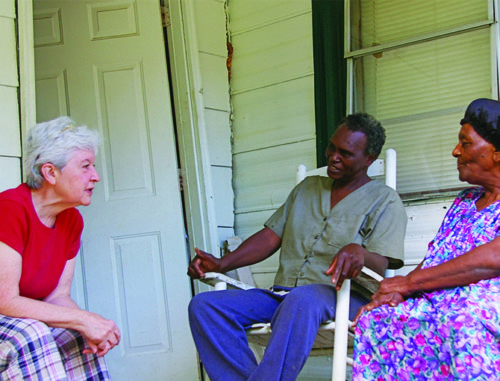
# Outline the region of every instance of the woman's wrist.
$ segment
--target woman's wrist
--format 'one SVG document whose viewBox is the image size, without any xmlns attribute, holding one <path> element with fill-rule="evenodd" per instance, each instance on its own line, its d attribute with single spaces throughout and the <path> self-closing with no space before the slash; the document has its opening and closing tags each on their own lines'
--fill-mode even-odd
<svg viewBox="0 0 500 381">
<path fill-rule="evenodd" d="M 405 277 L 406 281 L 406 290 L 402 293 L 405 298 L 405 299 L 409 297 L 414 294 L 416 294 L 422 291 L 419 287 L 418 284 L 417 280 L 418 276 L 416 272 L 411 272 Z"/>
</svg>

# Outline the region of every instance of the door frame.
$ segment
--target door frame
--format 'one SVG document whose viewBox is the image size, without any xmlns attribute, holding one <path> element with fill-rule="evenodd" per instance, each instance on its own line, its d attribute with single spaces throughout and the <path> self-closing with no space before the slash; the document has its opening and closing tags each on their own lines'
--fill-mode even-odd
<svg viewBox="0 0 500 381">
<path fill-rule="evenodd" d="M 205 110 L 202 89 L 202 84 L 194 12 L 194 0 L 165 0 L 165 6 L 170 20 L 167 30 L 168 45 L 172 75 L 172 81 L 173 99 L 178 136 L 179 156 L 184 173 L 186 219 L 189 234 L 190 248 L 199 247 L 217 255 L 220 251 L 215 210 L 214 197 L 210 167 L 207 133 L 204 115 Z"/>
<path fill-rule="evenodd" d="M 171 24 L 168 28 L 168 45 L 172 71 L 172 83 L 178 138 L 179 154 L 183 170 L 188 234 L 191 248 L 198 247 L 213 253 L 219 253 L 219 248 L 213 191 L 209 161 L 207 135 L 204 120 L 202 94 L 197 90 L 202 88 L 193 9 L 194 5 L 193 0 L 165 0 L 165 6 L 169 9 Z M 19 77 L 21 134 L 23 142 L 27 128 L 36 124 L 35 69 L 33 23 L 33 5 L 31 0 L 17 0 L 17 20 L 19 52 Z"/>
<path fill-rule="evenodd" d="M 21 141 L 25 141 L 26 129 L 36 124 L 36 108 L 35 85 L 34 45 L 33 24 L 33 5 L 31 0 L 16 0 L 18 43 L 19 50 L 18 59 L 19 83 L 19 106 L 21 130 Z M 24 173 L 22 177 L 24 180 Z"/>
</svg>

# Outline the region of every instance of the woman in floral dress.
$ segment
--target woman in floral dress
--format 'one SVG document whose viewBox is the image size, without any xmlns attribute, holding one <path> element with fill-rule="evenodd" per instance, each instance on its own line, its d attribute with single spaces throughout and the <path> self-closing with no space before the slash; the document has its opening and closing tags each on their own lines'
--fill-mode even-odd
<svg viewBox="0 0 500 381">
<path fill-rule="evenodd" d="M 370 303 L 361 309 L 354 321 L 356 333 L 354 356 L 353 380 L 500 380 L 500 237 L 500 173 L 500 102 L 487 99 L 477 99 L 470 104 L 462 120 L 459 141 L 452 154 L 456 158 L 460 180 L 479 186 L 461 192 L 446 215 L 436 236 L 429 244 L 428 252 L 423 261 L 417 268 L 406 276 L 398 276 L 384 280 Z"/>
</svg>

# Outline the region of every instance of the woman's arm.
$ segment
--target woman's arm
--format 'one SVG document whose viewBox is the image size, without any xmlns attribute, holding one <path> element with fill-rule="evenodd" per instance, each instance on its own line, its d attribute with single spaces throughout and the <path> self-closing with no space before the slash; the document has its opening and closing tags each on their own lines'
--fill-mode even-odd
<svg viewBox="0 0 500 381">
<path fill-rule="evenodd" d="M 424 269 L 416 269 L 404 277 L 397 277 L 385 279 L 381 284 L 378 293 L 384 294 L 393 292 L 397 292 L 407 297 L 413 293 L 453 287 L 463 286 L 475 283 L 481 280 L 500 276 L 500 236 L 490 242 L 479 246 L 468 252 L 458 257 L 436 266 Z"/>
<path fill-rule="evenodd" d="M 120 333 L 114 322 L 93 313 L 79 309 L 77 305 L 71 299 L 70 295 L 75 259 L 68 261 L 56 289 L 43 301 L 36 300 L 20 296 L 19 291 L 19 284 L 22 268 L 22 257 L 14 250 L 0 241 L 0 314 L 11 317 L 29 318 L 41 321 L 52 327 L 57 327 L 73 329 L 79 331 L 85 338 L 90 348 L 85 351 L 103 355 L 119 343 Z"/>
<path fill-rule="evenodd" d="M 73 278 L 74 270 L 76 262 L 76 257 L 67 261 L 64 269 L 59 281 L 58 286 L 54 289 L 52 293 L 44 299 L 45 302 L 56 305 L 66 307 L 74 308 L 79 309 L 78 305 L 75 303 L 71 297 L 71 286 Z"/>
<path fill-rule="evenodd" d="M 372 296 L 372 301 L 361 308 L 353 321 L 353 325 L 356 325 L 361 315 L 382 305 L 387 304 L 394 307 L 405 300 L 406 298 L 415 293 L 454 287 L 465 286 L 482 280 L 500 276 L 500 236 L 490 242 L 479 246 L 460 256 L 433 267 L 421 269 L 422 263 L 417 266 L 414 270 L 405 276 L 397 276 L 385 279 L 380 284 L 379 291 Z"/>
</svg>

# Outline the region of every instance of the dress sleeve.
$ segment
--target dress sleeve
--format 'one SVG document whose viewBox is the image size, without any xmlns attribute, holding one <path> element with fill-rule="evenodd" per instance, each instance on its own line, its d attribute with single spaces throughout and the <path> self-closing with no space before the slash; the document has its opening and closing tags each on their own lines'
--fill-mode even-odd
<svg viewBox="0 0 500 381">
<path fill-rule="evenodd" d="M 80 213 L 75 209 L 72 212 L 71 220 L 72 218 L 73 222 L 71 225 L 73 227 L 66 233 L 70 235 L 71 241 L 68 252 L 68 260 L 73 258 L 77 255 L 80 248 L 81 242 L 81 236 L 83 229 L 84 224 L 83 219 Z"/>
<path fill-rule="evenodd" d="M 27 213 L 22 205 L 10 200 L 0 200 L 0 241 L 4 243 L 22 255 L 25 247 L 28 233 L 27 231 L 28 221 L 28 217 Z"/>
</svg>

